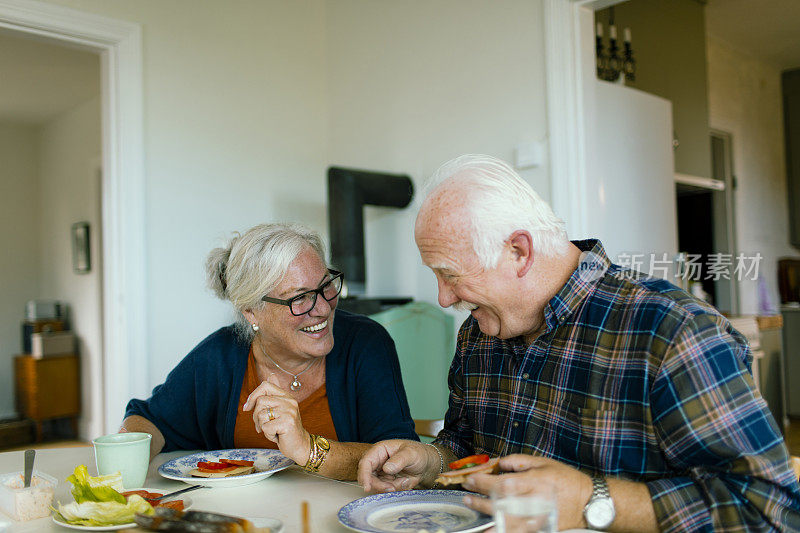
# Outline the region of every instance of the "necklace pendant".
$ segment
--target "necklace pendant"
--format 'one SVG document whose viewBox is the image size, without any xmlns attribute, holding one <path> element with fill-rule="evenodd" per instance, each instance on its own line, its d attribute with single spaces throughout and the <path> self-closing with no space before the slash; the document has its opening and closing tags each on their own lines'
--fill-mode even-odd
<svg viewBox="0 0 800 533">
<path fill-rule="evenodd" d="M 291 390 L 294 391 L 298 389 L 302 386 L 300 382 L 295 378 L 290 385 Z"/>
</svg>

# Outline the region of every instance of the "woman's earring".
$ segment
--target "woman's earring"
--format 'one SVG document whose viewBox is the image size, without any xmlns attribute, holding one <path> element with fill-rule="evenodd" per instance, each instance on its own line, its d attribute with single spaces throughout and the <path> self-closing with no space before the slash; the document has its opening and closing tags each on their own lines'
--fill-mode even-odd
<svg viewBox="0 0 800 533">
<path fill-rule="evenodd" d="M 254 332 L 258 332 L 260 328 L 259 327 L 256 323 L 252 323 L 251 325 L 252 329 Z"/>
</svg>

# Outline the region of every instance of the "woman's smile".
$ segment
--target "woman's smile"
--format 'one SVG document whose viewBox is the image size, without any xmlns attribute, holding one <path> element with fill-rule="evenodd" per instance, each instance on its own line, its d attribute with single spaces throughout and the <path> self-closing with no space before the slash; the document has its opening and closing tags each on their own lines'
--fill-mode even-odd
<svg viewBox="0 0 800 533">
<path fill-rule="evenodd" d="M 310 332 L 315 332 L 319 331 L 323 329 L 327 326 L 327 319 L 315 325 L 302 328 L 303 331 Z"/>
<path fill-rule="evenodd" d="M 327 334 L 329 331 L 328 325 L 329 319 L 326 319 L 314 325 L 309 326 L 299 329 L 303 332 L 315 338 L 320 338 Z"/>
</svg>

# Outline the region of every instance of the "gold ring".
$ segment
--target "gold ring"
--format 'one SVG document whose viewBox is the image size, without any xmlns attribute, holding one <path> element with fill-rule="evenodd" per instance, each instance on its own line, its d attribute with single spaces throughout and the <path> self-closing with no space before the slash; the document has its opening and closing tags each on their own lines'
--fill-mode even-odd
<svg viewBox="0 0 800 533">
<path fill-rule="evenodd" d="M 272 407 L 268 407 L 268 415 L 269 421 L 273 421 L 276 417 L 275 417 L 273 412 Z"/>
</svg>

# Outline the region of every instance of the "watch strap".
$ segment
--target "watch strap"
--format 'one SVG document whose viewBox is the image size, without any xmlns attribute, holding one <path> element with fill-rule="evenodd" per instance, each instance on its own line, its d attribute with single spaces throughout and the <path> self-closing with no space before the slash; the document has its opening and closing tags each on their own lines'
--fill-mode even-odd
<svg viewBox="0 0 800 533">
<path fill-rule="evenodd" d="M 608 484 L 604 477 L 600 476 L 593 476 L 592 480 L 593 486 L 592 495 L 589 502 L 597 498 L 610 498 L 610 493 L 609 489 Z"/>
<path fill-rule="evenodd" d="M 615 517 L 615 510 L 606 478 L 596 475 L 592 477 L 592 494 L 589 501 L 584 508 L 584 517 L 590 529 L 605 531 L 611 526 Z M 591 510 L 593 507 L 606 505 L 610 507 L 610 516 L 608 522 L 599 523 L 592 519 L 594 514 Z"/>
</svg>

